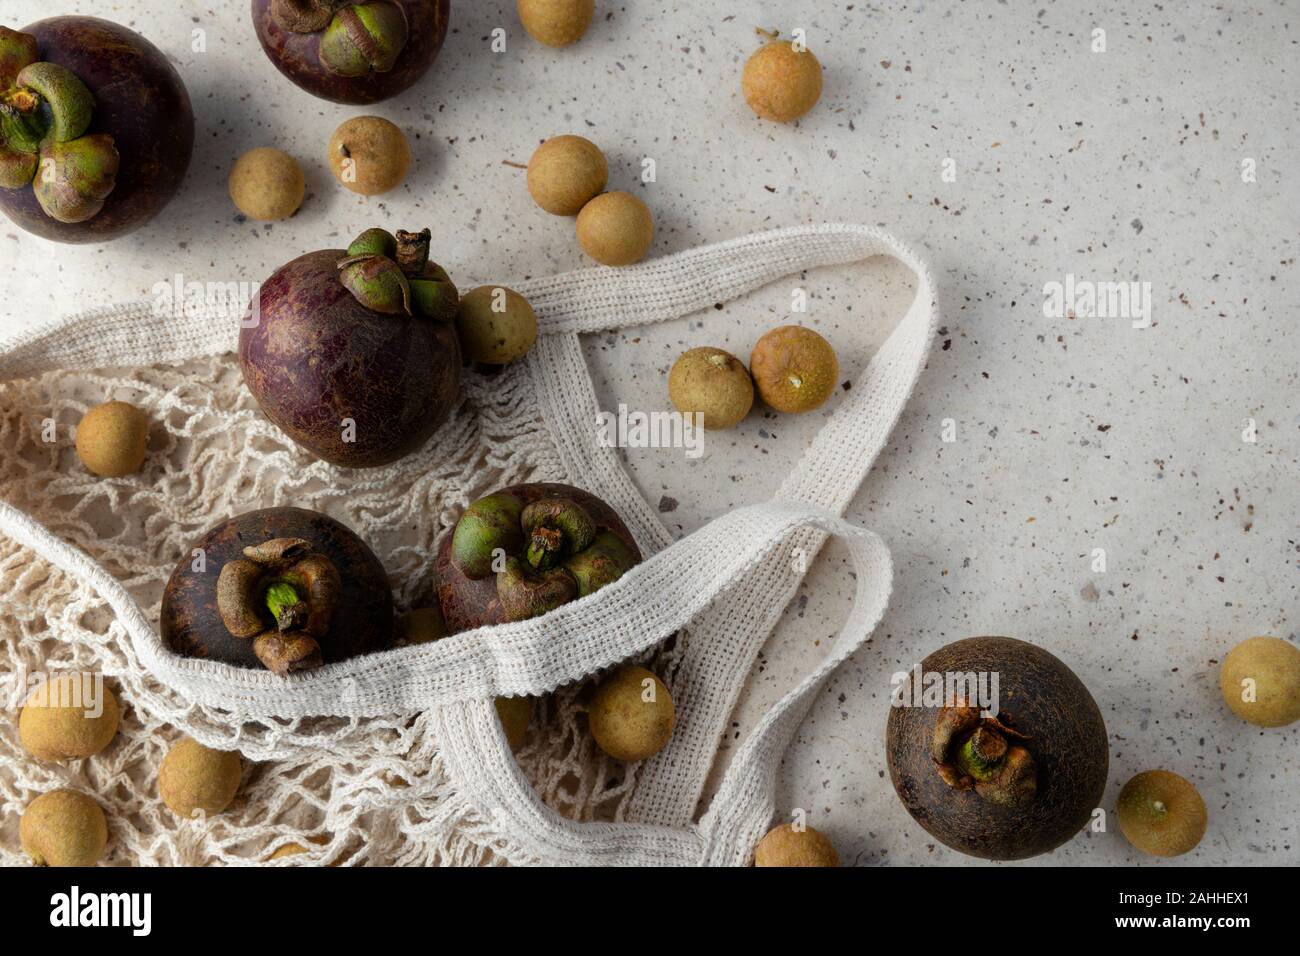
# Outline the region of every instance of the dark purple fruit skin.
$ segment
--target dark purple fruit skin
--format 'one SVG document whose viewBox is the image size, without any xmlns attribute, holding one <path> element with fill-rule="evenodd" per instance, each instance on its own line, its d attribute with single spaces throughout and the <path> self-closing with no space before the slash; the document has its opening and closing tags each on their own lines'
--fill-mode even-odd
<svg viewBox="0 0 1300 956">
<path fill-rule="evenodd" d="M 39 205 L 31 188 L 0 189 L 0 207 L 15 224 L 42 238 L 68 243 L 101 242 L 130 232 L 153 218 L 176 194 L 188 168 L 194 145 L 194 119 L 188 94 L 181 78 L 163 54 L 145 38 L 120 25 L 94 17 L 68 16 L 42 20 L 21 30 L 37 38 L 39 59 L 64 66 L 81 78 L 96 99 L 90 133 L 110 133 L 121 159 L 115 185 L 99 213 L 82 223 L 62 223 L 48 216 Z"/>
<path fill-rule="evenodd" d="M 177 654 L 219 661 L 244 668 L 260 669 L 264 666 L 253 653 L 253 640 L 233 637 L 225 628 L 216 606 L 216 587 L 221 568 L 227 561 L 242 556 L 243 549 L 281 536 L 306 539 L 333 562 L 341 577 L 340 599 L 326 635 L 319 639 L 324 664 L 391 648 L 395 642 L 391 590 L 385 570 L 370 548 L 344 524 L 317 512 L 287 506 L 250 512 L 233 518 L 207 531 L 193 546 L 205 553 L 205 571 L 194 572 L 192 551 L 185 554 L 170 576 L 163 595 L 160 624 L 163 641 Z"/>
<path fill-rule="evenodd" d="M 997 860 L 1022 859 L 1050 851 L 1081 832 L 1101 802 L 1108 775 L 1108 738 L 1102 715 L 1086 687 L 1062 661 L 1036 645 L 1006 637 L 975 637 L 948 644 L 922 661 L 922 672 L 999 673 L 1000 719 L 1032 738 L 1022 744 L 1030 751 L 1038 771 L 1038 792 L 1032 803 L 1024 809 L 993 806 L 972 790 L 956 791 L 942 782 L 929 751 L 938 709 L 920 706 L 891 707 L 886 732 L 887 757 L 892 781 L 903 804 L 922 827 L 947 846 L 973 856 Z"/>
<path fill-rule="evenodd" d="M 356 77 L 341 76 L 326 69 L 319 59 L 320 34 L 299 34 L 284 30 L 270 14 L 271 0 L 252 0 L 252 16 L 257 35 L 264 51 L 279 71 L 301 88 L 314 95 L 337 103 L 354 104 L 374 103 L 396 95 L 414 84 L 434 62 L 448 30 L 450 0 L 394 0 L 406 13 L 410 35 L 393 68 L 384 73 L 372 72 Z"/>
<path fill-rule="evenodd" d="M 440 541 L 435 562 L 435 585 L 449 635 L 483 626 L 504 623 L 505 619 L 497 594 L 496 581 L 493 575 L 477 580 L 465 576 L 449 558 L 454 527 L 446 533 Z M 642 556 L 629 530 L 612 508 L 602 500 L 584 490 L 562 483 L 529 483 L 505 487 L 496 493 L 513 494 L 526 504 L 543 498 L 558 497 L 569 498 L 585 508 L 598 526 L 606 528 L 625 543 L 640 561 Z"/>
<path fill-rule="evenodd" d="M 257 322 L 247 318 L 240 333 L 238 352 L 245 382 L 267 417 L 310 453 L 341 467 L 371 467 L 391 463 L 420 447 L 446 418 L 459 396 L 461 359 L 454 324 L 421 317 L 377 313 L 361 305 L 341 283 L 336 263 L 347 254 L 342 250 L 321 250 L 299 257 L 279 269 L 260 287 Z M 355 442 L 344 442 L 342 419 L 355 420 Z"/>
</svg>

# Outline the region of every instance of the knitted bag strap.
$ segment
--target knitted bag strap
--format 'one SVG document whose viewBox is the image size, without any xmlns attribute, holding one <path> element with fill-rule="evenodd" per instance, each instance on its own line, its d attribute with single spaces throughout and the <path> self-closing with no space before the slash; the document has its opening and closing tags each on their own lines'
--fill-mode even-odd
<svg viewBox="0 0 1300 956">
<path fill-rule="evenodd" d="M 838 520 L 885 443 L 920 374 L 936 322 L 935 288 L 926 263 L 891 235 L 873 227 L 832 224 L 775 230 L 682 253 L 628 270 L 594 270 L 527 282 L 519 288 L 537 307 L 545 335 L 533 357 L 542 410 L 568 474 L 582 476 L 619 510 L 647 551 L 662 546 L 668 535 L 612 452 L 590 440 L 598 405 L 577 334 L 669 320 L 709 307 L 804 269 L 887 255 L 898 258 L 917 274 L 916 294 L 903 318 L 770 503 L 725 515 L 662 553 L 685 580 L 712 596 L 719 580 L 729 580 L 725 593 L 692 619 L 690 642 L 671 683 L 678 719 L 669 747 L 644 764 L 626 813 L 635 824 L 577 826 L 544 807 L 515 765 L 489 710 L 471 704 L 441 708 L 440 727 L 462 785 L 514 833 L 528 835 L 534 858 L 573 863 L 662 863 L 676 852 L 675 862 L 743 863 L 772 816 L 775 769 L 826 676 L 869 637 L 887 607 L 892 572 L 888 550 L 878 536 Z M 736 757 L 700 826 L 690 823 L 725 725 L 756 655 L 829 533 L 844 536 L 858 571 L 853 613 L 823 661 L 764 716 Z M 665 605 L 682 599 L 676 591 L 648 591 L 637 589 Z M 737 577 L 727 558 L 758 553 Z M 733 525 L 742 520 L 763 526 L 752 540 Z M 717 576 L 696 577 L 700 553 Z M 678 843 L 684 832 L 697 835 L 701 845 Z M 475 715 L 481 720 L 476 734 L 469 730 Z M 805 560 L 790 560 L 797 547 Z"/>
</svg>

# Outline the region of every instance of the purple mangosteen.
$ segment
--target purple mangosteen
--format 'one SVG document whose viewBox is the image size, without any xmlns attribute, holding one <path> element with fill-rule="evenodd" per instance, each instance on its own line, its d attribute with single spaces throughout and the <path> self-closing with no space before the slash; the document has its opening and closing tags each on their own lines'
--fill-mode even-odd
<svg viewBox="0 0 1300 956">
<path fill-rule="evenodd" d="M 43 20 L 17 31 L 0 26 L 0 207 L 13 222 L 33 234 L 61 242 L 96 242 L 111 239 L 139 227 L 159 212 L 177 191 L 189 165 L 194 143 L 194 119 L 185 84 L 163 54 L 147 40 L 123 26 L 93 17 L 67 16 Z"/>
<path fill-rule="evenodd" d="M 389 233 L 376 227 L 363 233 L 347 250 L 321 250 L 303 255 L 280 268 L 264 283 L 241 328 L 238 350 L 244 380 L 265 414 L 303 448 L 329 463 L 345 467 L 371 467 L 391 463 L 420 447 L 449 414 L 459 396 L 461 359 L 454 321 L 460 299 L 446 271 L 428 259 L 430 231 Z"/>
<path fill-rule="evenodd" d="M 365 104 L 387 99 L 407 89 L 426 72 L 440 50 L 448 28 L 450 0 L 252 0 L 252 15 L 257 36 L 268 57 L 285 76 L 309 93 L 338 103 Z"/>
</svg>

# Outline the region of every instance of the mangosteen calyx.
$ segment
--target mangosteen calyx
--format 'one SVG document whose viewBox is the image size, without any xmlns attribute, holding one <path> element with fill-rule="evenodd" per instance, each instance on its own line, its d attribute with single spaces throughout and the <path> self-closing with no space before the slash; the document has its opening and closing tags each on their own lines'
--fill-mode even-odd
<svg viewBox="0 0 1300 956">
<path fill-rule="evenodd" d="M 498 599 L 506 620 L 513 621 L 536 617 L 570 601 L 585 596 L 621 577 L 639 559 L 616 533 L 598 525 L 586 508 L 571 498 L 559 496 L 538 499 L 526 505 L 511 493 L 498 492 L 473 502 L 452 531 L 451 562 L 468 578 L 480 580 L 494 574 Z"/>
<path fill-rule="evenodd" d="M 948 786 L 958 790 L 973 790 L 984 800 L 999 806 L 1023 807 L 1032 802 L 1037 792 L 1037 773 L 1032 755 L 1021 742 L 1031 739 L 993 716 L 985 715 L 960 699 L 955 705 L 941 708 L 931 740 L 931 757 L 940 776 Z"/>
<path fill-rule="evenodd" d="M 395 236 L 380 228 L 365 230 L 348 248 L 347 253 L 338 263 L 340 281 L 360 304 L 382 314 L 419 316 L 441 321 L 453 321 L 459 303 L 458 292 L 444 269 L 428 259 L 431 231 L 426 228 L 417 233 L 399 229 Z"/>
<path fill-rule="evenodd" d="M 223 564 L 217 582 L 217 608 L 226 629 L 234 637 L 252 640 L 254 653 L 265 667 L 280 676 L 318 666 L 323 662 L 318 640 L 327 633 L 331 617 L 337 606 L 342 585 L 340 575 L 334 564 L 308 541 L 298 538 L 277 538 L 243 549 L 244 556 Z"/>
<path fill-rule="evenodd" d="M 98 214 L 115 185 L 120 159 L 111 135 L 103 133 L 88 134 L 95 107 L 94 97 L 79 77 L 61 65 L 39 60 L 35 37 L 0 26 L 0 132 L 0 188 L 15 189 L 31 187 L 45 214 L 63 223 L 81 223 Z"/>
<path fill-rule="evenodd" d="M 392 70 L 409 38 L 409 27 L 403 7 L 388 0 L 356 2 L 349 0 L 272 0 L 271 15 L 281 28 L 292 33 L 307 34 L 320 33 L 319 59 L 328 71 L 344 76 L 360 76 L 372 71 L 382 73 Z"/>
</svg>

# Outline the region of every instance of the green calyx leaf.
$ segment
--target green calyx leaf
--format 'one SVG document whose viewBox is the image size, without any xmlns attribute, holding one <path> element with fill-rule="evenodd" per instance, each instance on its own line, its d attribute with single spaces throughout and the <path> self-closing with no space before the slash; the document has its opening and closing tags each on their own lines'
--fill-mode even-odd
<svg viewBox="0 0 1300 956">
<path fill-rule="evenodd" d="M 38 153 L 31 151 L 12 149 L 0 138 L 0 188 L 12 189 L 30 186 L 38 165 Z"/>
<path fill-rule="evenodd" d="M 389 72 L 408 41 L 408 26 L 403 8 L 387 0 L 373 0 L 365 3 L 346 5 L 336 11 L 321 37 L 319 54 L 322 64 L 332 72 L 345 76 L 359 76 L 371 72 Z"/>
<path fill-rule="evenodd" d="M 578 583 L 578 597 L 584 597 L 617 580 L 637 562 L 636 555 L 622 539 L 607 529 L 601 529 L 589 546 L 575 554 L 564 563 L 565 568 Z"/>
<path fill-rule="evenodd" d="M 82 222 L 97 214 L 114 187 L 119 164 L 119 156 L 111 136 L 102 133 L 83 136 L 69 142 L 53 142 L 43 145 L 32 187 L 39 203 L 46 214 L 61 222 L 70 223 Z"/>
<path fill-rule="evenodd" d="M 40 113 L 46 132 L 43 142 L 67 142 L 82 136 L 90 126 L 94 108 L 94 97 L 86 86 L 74 73 L 62 66 L 48 62 L 37 62 L 28 65 L 19 72 L 16 82 L 19 88 L 34 92 L 42 102 Z"/>
<path fill-rule="evenodd" d="M 447 322 L 454 321 L 459 305 L 458 290 L 443 268 L 433 263 L 427 263 L 424 272 L 424 277 L 410 279 L 413 309 L 418 314 L 439 321 Z"/>
<path fill-rule="evenodd" d="M 411 293 L 408 280 L 394 261 L 384 255 L 373 254 L 347 257 L 339 262 L 341 282 L 364 307 L 385 314 L 411 314 Z"/>
<path fill-rule="evenodd" d="M 497 556 L 513 556 L 523 547 L 524 537 L 520 524 L 520 517 L 523 507 L 522 502 L 512 495 L 497 493 L 481 498 L 471 504 L 458 522 L 453 532 L 451 547 L 451 560 L 460 571 L 471 579 L 483 579 L 496 570 L 493 566 Z"/>
<path fill-rule="evenodd" d="M 391 258 L 395 258 L 397 247 L 396 240 L 392 234 L 381 228 L 375 227 L 366 230 L 351 243 L 347 250 L 348 257 L 358 257 L 372 255 L 381 255 Z"/>
<path fill-rule="evenodd" d="M 326 28 L 333 17 L 335 11 L 341 4 L 341 0 L 272 0 L 270 8 L 271 17 L 285 30 L 295 33 L 314 33 Z"/>
<path fill-rule="evenodd" d="M 35 36 L 0 26 L 0 89 L 7 89 L 14 84 L 20 71 L 28 65 L 38 60 L 38 46 Z"/>
<path fill-rule="evenodd" d="M 504 569 L 496 574 L 497 592 L 506 619 L 512 622 L 539 616 L 575 599 L 577 595 L 577 585 L 573 577 L 561 566 L 544 570 L 536 570 L 517 558 L 507 558 Z"/>
</svg>

